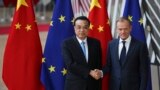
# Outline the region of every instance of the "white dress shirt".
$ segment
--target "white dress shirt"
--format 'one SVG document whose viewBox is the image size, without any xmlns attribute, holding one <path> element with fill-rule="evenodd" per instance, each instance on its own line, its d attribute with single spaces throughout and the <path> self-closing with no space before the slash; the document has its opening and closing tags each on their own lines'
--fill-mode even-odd
<svg viewBox="0 0 160 90">
<path fill-rule="evenodd" d="M 86 38 L 83 40 L 82 40 L 77 37 L 76 37 L 80 45 L 82 42 L 82 41 L 85 42 L 85 46 L 86 54 L 86 60 L 88 63 L 88 47 L 87 38 Z"/>
<path fill-rule="evenodd" d="M 120 37 L 118 50 L 119 57 L 120 59 L 121 50 L 122 52 L 123 45 L 122 41 L 125 41 L 126 53 L 127 54 L 131 40 L 131 36 L 129 36 L 126 40 L 122 40 Z"/>
</svg>

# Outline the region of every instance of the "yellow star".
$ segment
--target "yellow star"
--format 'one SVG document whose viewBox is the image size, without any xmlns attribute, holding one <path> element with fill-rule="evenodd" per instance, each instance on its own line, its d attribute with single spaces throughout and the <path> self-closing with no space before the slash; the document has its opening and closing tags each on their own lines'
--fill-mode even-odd
<svg viewBox="0 0 160 90">
<path fill-rule="evenodd" d="M 90 6 L 90 12 L 96 5 L 96 7 L 101 8 L 101 7 L 98 0 L 92 0 Z"/>
<path fill-rule="evenodd" d="M 59 19 L 61 21 L 59 22 L 64 22 L 65 20 L 65 16 L 63 16 L 61 15 Z"/>
<path fill-rule="evenodd" d="M 92 30 L 93 30 L 93 24 L 91 22 L 90 25 L 89 29 Z"/>
<path fill-rule="evenodd" d="M 16 24 L 15 25 L 16 29 L 20 29 L 21 28 L 21 24 L 19 24 L 19 22 Z"/>
<path fill-rule="evenodd" d="M 134 17 L 129 15 L 128 18 L 130 22 L 132 22 L 132 18 Z"/>
<path fill-rule="evenodd" d="M 138 21 L 140 24 L 141 26 L 143 23 L 143 19 L 141 17 L 139 21 Z"/>
<path fill-rule="evenodd" d="M 17 5 L 16 11 L 17 10 L 21 7 L 21 5 L 29 7 L 28 6 L 28 5 L 25 0 L 18 0 Z"/>
<path fill-rule="evenodd" d="M 25 27 L 27 31 L 30 31 L 31 29 L 31 25 L 26 24 L 28 25 Z"/>
<path fill-rule="evenodd" d="M 50 21 L 50 26 L 53 26 L 53 21 Z"/>
<path fill-rule="evenodd" d="M 62 71 L 61 71 L 63 75 L 63 76 L 67 74 L 67 71 L 64 67 Z"/>
<path fill-rule="evenodd" d="M 98 29 L 99 32 L 103 32 L 104 31 L 103 28 L 105 27 L 99 26 Z"/>
<path fill-rule="evenodd" d="M 50 73 L 55 72 L 55 67 L 53 67 L 52 65 L 48 68 L 50 72 Z"/>
<path fill-rule="evenodd" d="M 47 59 L 43 58 L 42 59 L 42 63 L 45 63 L 45 60 Z"/>
</svg>

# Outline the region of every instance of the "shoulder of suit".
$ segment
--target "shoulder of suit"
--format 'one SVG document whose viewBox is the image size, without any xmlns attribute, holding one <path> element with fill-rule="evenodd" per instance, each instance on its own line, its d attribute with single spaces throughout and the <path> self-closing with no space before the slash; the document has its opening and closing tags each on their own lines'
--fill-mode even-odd
<svg viewBox="0 0 160 90">
<path fill-rule="evenodd" d="M 69 37 L 65 39 L 64 38 L 63 42 L 71 42 L 75 39 L 77 38 L 73 37 Z"/>
<path fill-rule="evenodd" d="M 132 38 L 131 43 L 133 43 L 138 46 L 147 48 L 147 43 L 146 43 L 135 38 Z"/>
<path fill-rule="evenodd" d="M 120 39 L 114 39 L 110 41 L 109 40 L 109 44 L 114 44 L 120 41 L 118 40 Z"/>
<path fill-rule="evenodd" d="M 141 44 L 145 44 L 145 42 L 143 42 L 133 37 L 132 37 L 131 41 L 134 42 Z"/>
</svg>

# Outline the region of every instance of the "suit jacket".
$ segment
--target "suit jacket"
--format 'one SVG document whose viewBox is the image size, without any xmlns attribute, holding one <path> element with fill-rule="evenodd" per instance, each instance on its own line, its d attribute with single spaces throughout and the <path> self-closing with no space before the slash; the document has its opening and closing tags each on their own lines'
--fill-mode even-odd
<svg viewBox="0 0 160 90">
<path fill-rule="evenodd" d="M 67 67 L 67 71 L 68 71 L 66 76 L 65 85 L 65 90 L 101 90 L 100 80 L 96 80 L 89 75 L 90 70 L 93 70 L 97 68 L 97 69 L 101 69 L 101 49 L 100 42 L 98 40 L 88 37 L 87 36 L 88 50 L 88 63 L 87 63 L 84 55 L 80 45 L 76 37 L 74 36 L 64 41 L 62 45 L 62 54 L 64 58 L 64 61 Z"/>
<path fill-rule="evenodd" d="M 148 74 L 149 68 L 148 69 L 149 63 L 148 51 L 146 46 L 147 45 L 137 40 L 132 37 L 128 52 L 127 53 L 126 58 L 123 64 L 121 66 L 119 60 L 118 51 L 119 39 L 112 40 L 109 44 L 108 51 L 107 59 L 107 63 L 105 67 L 103 68 L 103 72 L 104 74 L 108 72 L 110 72 L 109 90 L 146 90 Z"/>
</svg>

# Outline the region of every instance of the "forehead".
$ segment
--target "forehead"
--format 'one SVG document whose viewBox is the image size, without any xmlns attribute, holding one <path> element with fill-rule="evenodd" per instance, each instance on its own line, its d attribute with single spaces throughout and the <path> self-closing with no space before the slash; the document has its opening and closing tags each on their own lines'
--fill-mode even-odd
<svg viewBox="0 0 160 90">
<path fill-rule="evenodd" d="M 88 24 L 87 20 L 80 20 L 80 19 L 76 21 L 75 24 L 76 25 L 88 25 Z"/>
</svg>

